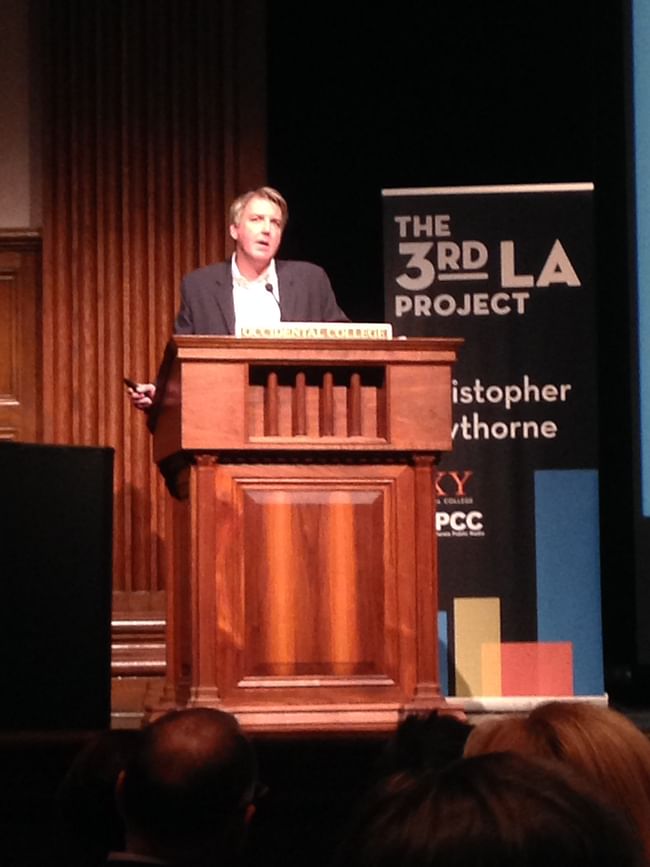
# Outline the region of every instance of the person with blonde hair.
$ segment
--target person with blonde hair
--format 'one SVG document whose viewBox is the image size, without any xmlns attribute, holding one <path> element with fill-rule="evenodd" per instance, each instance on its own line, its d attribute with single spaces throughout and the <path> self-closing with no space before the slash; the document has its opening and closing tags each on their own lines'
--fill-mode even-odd
<svg viewBox="0 0 650 867">
<path fill-rule="evenodd" d="M 582 702 L 555 702 L 541 704 L 526 716 L 493 720 L 477 725 L 468 738 L 464 753 L 468 757 L 508 750 L 530 758 L 548 759 L 571 769 L 630 818 L 638 830 L 649 864 L 650 860 L 650 741 L 630 720 L 615 710 Z"/>
</svg>

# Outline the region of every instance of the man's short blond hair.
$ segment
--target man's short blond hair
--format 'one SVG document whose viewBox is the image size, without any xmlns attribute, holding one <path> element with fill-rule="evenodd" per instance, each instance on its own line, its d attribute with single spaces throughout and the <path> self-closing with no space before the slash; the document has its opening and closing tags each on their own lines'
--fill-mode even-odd
<svg viewBox="0 0 650 867">
<path fill-rule="evenodd" d="M 229 224 L 237 226 L 240 222 L 243 211 L 248 203 L 254 198 L 261 198 L 269 200 L 280 208 L 282 221 L 283 230 L 288 220 L 288 206 L 286 201 L 282 195 L 275 189 L 269 186 L 263 186 L 261 187 L 244 193 L 236 198 L 231 205 L 229 213 Z"/>
</svg>

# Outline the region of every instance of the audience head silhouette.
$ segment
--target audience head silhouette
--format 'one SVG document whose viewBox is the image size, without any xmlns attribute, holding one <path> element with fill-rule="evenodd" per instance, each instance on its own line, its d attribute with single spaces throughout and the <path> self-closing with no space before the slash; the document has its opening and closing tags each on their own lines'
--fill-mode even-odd
<svg viewBox="0 0 650 867">
<path fill-rule="evenodd" d="M 526 759 L 515 754 L 502 753 L 455 761 L 438 774 L 420 775 L 400 774 L 389 779 L 367 800 L 360 818 L 344 842 L 336 867 L 550 867 L 641 867 L 643 862 L 637 838 L 622 816 L 596 799 L 579 783 L 555 765 Z"/>
<path fill-rule="evenodd" d="M 56 800 L 66 854 L 66 863 L 71 865 L 78 863 L 88 867 L 93 864 L 104 864 L 108 851 L 120 851 L 124 849 L 124 825 L 115 802 L 115 786 L 119 775 L 137 748 L 141 731 L 114 729 L 100 732 L 91 737 L 75 758 L 57 791 Z"/>
<path fill-rule="evenodd" d="M 253 803 L 256 787 L 256 764 L 252 747 L 232 715 L 214 709 L 199 708 L 171 712 L 144 728 L 138 749 L 118 781 L 118 799 L 126 826 L 127 848 L 131 853 L 159 858 L 171 864 L 209 864 L 231 860 L 241 847 L 246 825 L 254 811 Z"/>
<path fill-rule="evenodd" d="M 548 759 L 571 769 L 578 774 L 594 789 L 624 812 L 635 824 L 643 841 L 647 857 L 650 862 L 650 741 L 630 720 L 615 710 L 582 702 L 555 702 L 542 704 L 525 717 L 512 717 L 486 722 L 475 727 L 466 744 L 465 755 L 470 756 L 505 750 L 516 752 L 524 756 Z"/>
<path fill-rule="evenodd" d="M 442 769 L 446 765 L 462 756 L 464 747 L 472 728 L 469 723 L 452 716 L 440 714 L 435 710 L 424 716 L 412 714 L 401 721 L 393 737 L 389 739 L 378 764 L 378 773 L 385 778 L 395 773 L 409 773 L 413 775 Z"/>
</svg>

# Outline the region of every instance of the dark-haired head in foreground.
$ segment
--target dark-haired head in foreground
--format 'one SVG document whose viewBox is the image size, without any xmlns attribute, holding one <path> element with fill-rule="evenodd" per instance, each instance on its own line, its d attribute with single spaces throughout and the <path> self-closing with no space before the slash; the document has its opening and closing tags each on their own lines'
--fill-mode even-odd
<svg viewBox="0 0 650 867">
<path fill-rule="evenodd" d="M 170 713 L 143 729 L 140 747 L 127 766 L 118 784 L 118 799 L 126 826 L 128 852 L 155 857 L 172 864 L 202 864 L 231 863 L 240 851 L 246 826 L 253 813 L 257 775 L 255 758 L 250 744 L 232 715 L 212 709 L 190 709 Z"/>
<path fill-rule="evenodd" d="M 465 744 L 472 730 L 472 725 L 455 717 L 441 714 L 435 710 L 424 716 L 412 714 L 408 716 L 401 722 L 393 736 L 387 743 L 378 765 L 378 772 L 381 777 L 386 777 L 396 773 L 408 773 L 413 775 L 440 770 L 451 762 L 462 757 Z"/>
<path fill-rule="evenodd" d="M 124 825 L 115 803 L 115 786 L 119 775 L 137 748 L 141 731 L 116 729 L 100 732 L 93 736 L 77 754 L 59 788 L 56 797 L 57 812 L 60 819 L 67 864 L 82 863 L 86 865 L 103 864 L 109 851 L 121 851 L 124 847 Z"/>
<path fill-rule="evenodd" d="M 589 794 L 580 784 L 555 767 L 505 753 L 458 760 L 439 773 L 420 776 L 397 775 L 389 779 L 368 799 L 358 820 L 347 837 L 337 859 L 337 867 L 642 867 L 641 847 L 633 831 L 623 818 Z"/>
</svg>

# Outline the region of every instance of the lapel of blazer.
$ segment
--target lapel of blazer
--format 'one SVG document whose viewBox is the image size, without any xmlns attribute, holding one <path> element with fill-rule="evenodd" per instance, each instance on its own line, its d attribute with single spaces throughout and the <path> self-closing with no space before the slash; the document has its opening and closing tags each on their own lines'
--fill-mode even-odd
<svg viewBox="0 0 650 867">
<path fill-rule="evenodd" d="M 278 261 L 276 258 L 276 269 L 278 278 L 278 282 L 280 301 L 281 319 L 284 321 L 295 321 L 299 318 L 296 314 L 296 291 L 289 261 Z"/>
<path fill-rule="evenodd" d="M 216 264 L 215 287 L 215 291 L 216 301 L 221 313 L 227 328 L 226 334 L 234 335 L 235 331 L 235 316 L 233 294 L 232 274 L 230 261 Z"/>
</svg>

